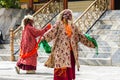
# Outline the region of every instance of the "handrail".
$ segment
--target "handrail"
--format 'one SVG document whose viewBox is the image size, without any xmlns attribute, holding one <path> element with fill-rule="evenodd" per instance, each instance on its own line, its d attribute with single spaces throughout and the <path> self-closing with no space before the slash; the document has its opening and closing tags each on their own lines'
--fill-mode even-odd
<svg viewBox="0 0 120 80">
<path fill-rule="evenodd" d="M 15 34 L 23 27 L 19 26 L 16 30 L 15 29 L 13 33 Z"/>
<path fill-rule="evenodd" d="M 44 5 L 38 10 L 33 14 L 33 17 L 37 14 L 49 4 L 53 1 L 51 0 Z M 19 26 L 14 32 L 14 35 L 20 28 L 21 30 L 21 26 Z"/>
<path fill-rule="evenodd" d="M 94 5 L 97 0 L 96 0 L 92 3 L 91 3 L 89 7 L 77 18 L 74 22 L 75 23 L 86 13 L 87 13 L 88 10 Z"/>
<path fill-rule="evenodd" d="M 54 0 L 51 0 L 44 5 L 38 10 L 32 15 L 34 16 L 40 12 L 42 10 L 49 4 Z"/>
<path fill-rule="evenodd" d="M 36 15 L 49 4 L 53 1 L 51 0 L 44 5 L 38 10 L 33 14 L 33 17 Z M 18 32 L 16 31 L 20 31 L 18 30 L 21 29 L 21 26 L 19 26 L 15 31 L 14 29 L 14 34 Z"/>
<path fill-rule="evenodd" d="M 93 25 L 101 16 L 107 9 L 107 0 L 95 0 L 81 15 L 74 21 L 74 25 L 75 24 L 78 26 L 79 30 L 83 32 L 84 33 L 86 33 L 89 28 L 93 26 Z"/>
<path fill-rule="evenodd" d="M 77 19 L 73 22 L 76 26 L 77 26 L 78 30 L 82 32 L 83 34 L 88 32 L 92 27 L 94 27 L 95 24 L 104 13 L 106 12 L 107 8 L 107 0 L 96 0 L 92 3 L 91 4 Z M 88 53 L 84 53 L 86 54 L 80 54 L 80 55 L 85 57 L 85 55 L 86 57 Z M 90 52 L 91 51 L 94 53 L 92 50 L 91 48 Z M 83 46 L 82 46 L 83 48 L 85 47 Z"/>
</svg>

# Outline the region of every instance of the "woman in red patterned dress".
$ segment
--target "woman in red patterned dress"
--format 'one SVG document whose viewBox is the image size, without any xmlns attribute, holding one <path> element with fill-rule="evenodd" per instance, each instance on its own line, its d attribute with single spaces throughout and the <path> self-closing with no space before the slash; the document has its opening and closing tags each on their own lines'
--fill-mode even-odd
<svg viewBox="0 0 120 80">
<path fill-rule="evenodd" d="M 33 24 L 34 21 L 33 16 L 29 15 L 26 15 L 22 21 L 23 30 L 22 33 L 22 37 L 20 47 L 20 52 L 19 54 L 20 56 L 18 60 L 16 65 L 18 66 L 15 67 L 18 74 L 20 73 L 20 69 L 25 70 L 26 70 L 26 73 L 35 73 L 37 62 L 37 56 L 38 56 L 37 52 L 38 44 L 36 38 L 43 35 L 50 27 L 51 26 L 47 26 L 43 29 L 39 30 L 34 27 Z"/>
</svg>

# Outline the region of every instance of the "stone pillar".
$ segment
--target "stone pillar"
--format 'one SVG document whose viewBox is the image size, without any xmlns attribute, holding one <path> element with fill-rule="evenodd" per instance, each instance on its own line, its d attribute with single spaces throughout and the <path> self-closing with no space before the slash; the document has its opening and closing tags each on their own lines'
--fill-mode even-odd
<svg viewBox="0 0 120 80">
<path fill-rule="evenodd" d="M 68 0 L 64 0 L 64 4 L 62 5 L 64 5 L 64 9 L 68 9 Z"/>
</svg>

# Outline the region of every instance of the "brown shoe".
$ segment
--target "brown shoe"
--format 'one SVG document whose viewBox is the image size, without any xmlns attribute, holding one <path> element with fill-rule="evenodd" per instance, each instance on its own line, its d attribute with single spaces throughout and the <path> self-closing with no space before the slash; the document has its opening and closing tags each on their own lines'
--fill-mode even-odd
<svg viewBox="0 0 120 80">
<path fill-rule="evenodd" d="M 20 74 L 20 71 L 19 67 L 15 66 L 16 73 L 19 74 Z"/>
</svg>

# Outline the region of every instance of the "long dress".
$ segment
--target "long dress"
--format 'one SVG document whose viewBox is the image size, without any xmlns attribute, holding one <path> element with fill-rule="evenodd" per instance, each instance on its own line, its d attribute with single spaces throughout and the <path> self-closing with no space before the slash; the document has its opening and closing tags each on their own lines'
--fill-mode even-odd
<svg viewBox="0 0 120 80">
<path fill-rule="evenodd" d="M 26 70 L 36 70 L 37 61 L 37 57 L 38 55 L 37 50 L 35 50 L 37 44 L 37 40 L 35 39 L 39 36 L 42 36 L 44 34 L 45 30 L 40 30 L 36 29 L 32 26 L 28 24 L 29 25 L 26 25 L 24 30 L 22 32 L 22 38 L 20 46 L 20 54 L 25 54 L 29 55 L 27 57 L 23 58 L 24 57 L 19 57 L 19 58 L 16 65 L 21 69 Z M 32 52 L 32 55 L 28 54 L 33 50 L 34 50 L 36 51 Z M 21 52 L 22 50 L 22 53 Z"/>
<path fill-rule="evenodd" d="M 52 41 L 53 39 L 54 41 L 51 53 L 53 55 L 54 61 L 53 59 L 54 67 L 53 65 L 54 69 L 54 80 L 70 80 L 75 79 L 75 64 L 78 71 L 80 67 L 78 57 L 79 56 L 78 53 L 78 42 L 80 42 L 89 47 L 94 48 L 95 48 L 94 44 L 90 41 L 80 32 L 79 33 L 77 27 L 73 24 L 66 26 L 65 25 L 62 21 L 57 21 L 59 22 L 56 22 L 50 30 L 44 34 L 44 39 L 48 42 Z M 50 57 L 49 55 L 49 57 L 48 60 Z"/>
<path fill-rule="evenodd" d="M 72 47 L 70 47 L 70 57 L 71 67 L 57 68 L 54 69 L 54 80 L 70 80 L 75 79 L 75 59 L 73 54 Z M 71 37 L 72 33 L 71 27 L 68 25 L 65 26 L 66 33 L 69 38 Z M 70 43 L 70 45 L 71 45 L 71 44 Z"/>
</svg>

